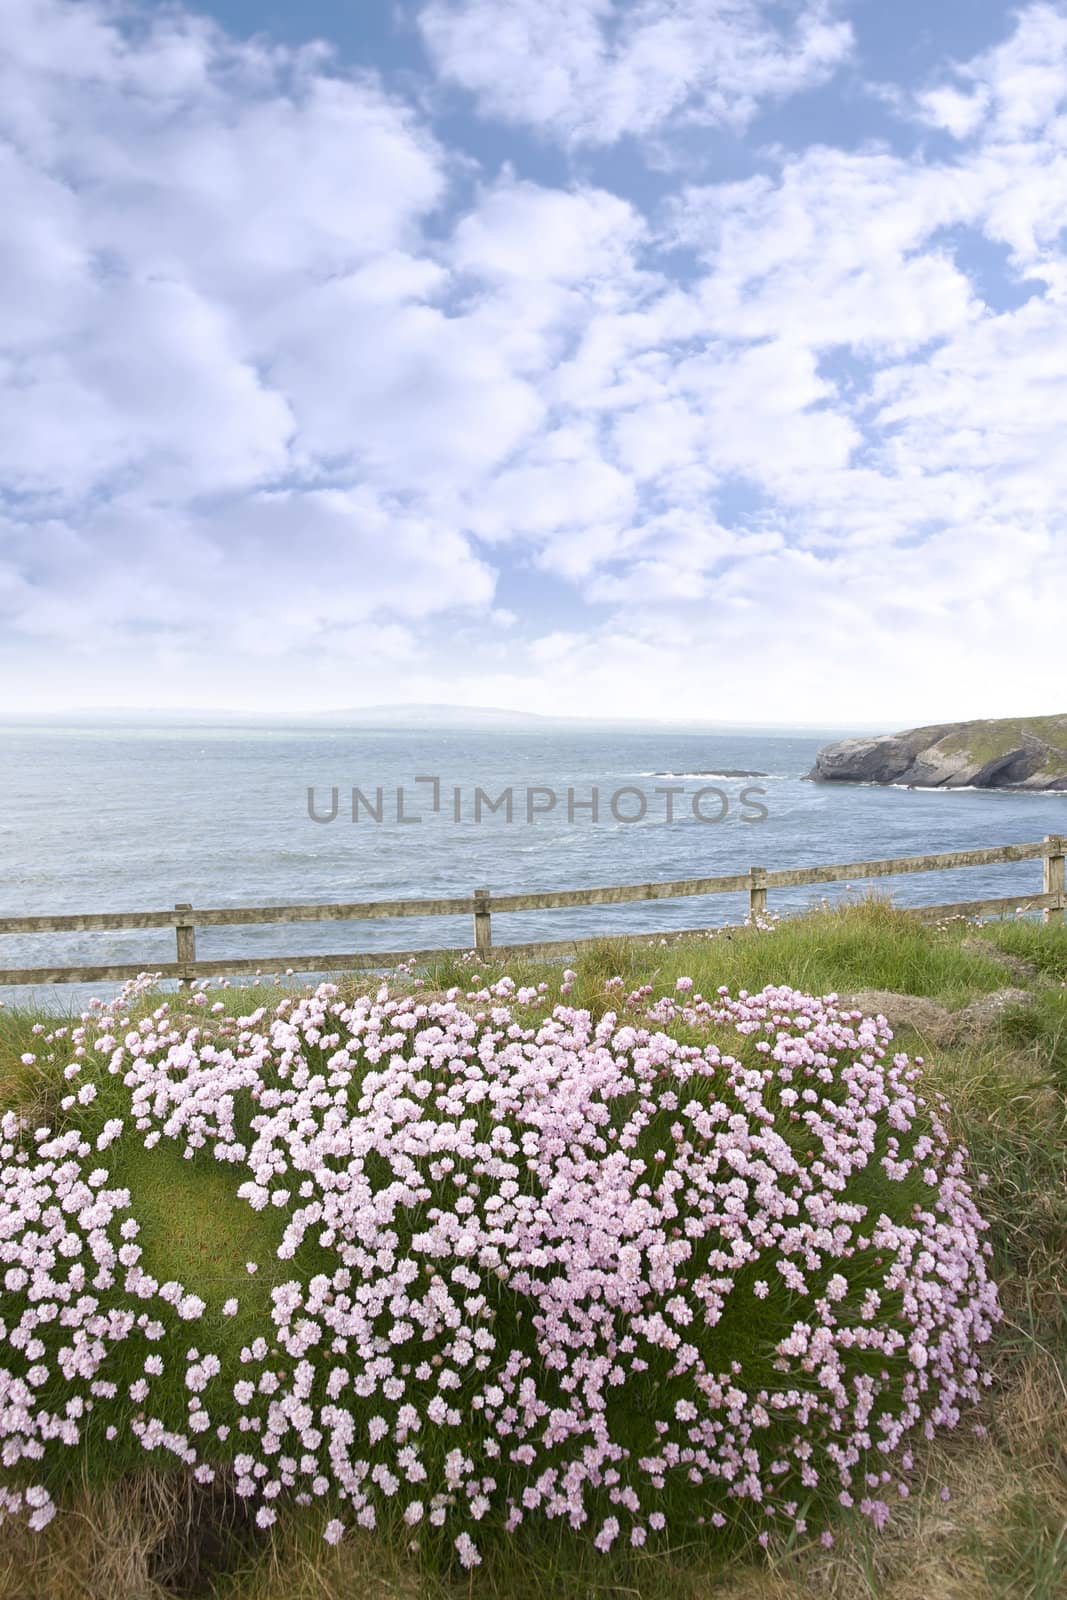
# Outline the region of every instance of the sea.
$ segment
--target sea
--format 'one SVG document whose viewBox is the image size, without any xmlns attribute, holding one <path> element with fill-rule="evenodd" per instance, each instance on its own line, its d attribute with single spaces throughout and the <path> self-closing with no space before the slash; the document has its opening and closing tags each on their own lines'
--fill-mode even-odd
<svg viewBox="0 0 1067 1600">
<path fill-rule="evenodd" d="M 15 724 L 0 728 L 0 916 L 163 909 L 185 901 L 198 908 L 457 896 L 485 887 L 498 894 L 675 879 L 1000 845 L 1067 832 L 1067 794 L 819 785 L 805 780 L 820 746 L 842 736 L 840 730 L 708 730 L 531 722 L 515 727 L 429 726 Z M 200 929 L 197 956 L 217 958 L 472 946 L 469 917 Z M 494 943 L 704 927 L 743 920 L 748 906 L 743 894 L 493 915 Z M 173 961 L 173 929 L 0 936 L 0 968 Z M 1040 862 L 880 879 L 874 887 L 902 904 L 966 900 L 1040 889 Z M 116 985 L 0 986 L 2 1001 L 78 1011 L 91 995 L 110 996 Z M 785 913 L 871 887 L 856 882 L 770 893 L 769 910 Z"/>
</svg>

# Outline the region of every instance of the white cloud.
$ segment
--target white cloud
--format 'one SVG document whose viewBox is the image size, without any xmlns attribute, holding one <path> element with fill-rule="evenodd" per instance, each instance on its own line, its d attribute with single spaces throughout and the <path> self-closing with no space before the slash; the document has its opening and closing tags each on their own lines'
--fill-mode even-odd
<svg viewBox="0 0 1067 1600">
<path fill-rule="evenodd" d="M 785 26 L 776 19 L 783 8 L 759 0 L 516 0 L 429 0 L 418 13 L 422 34 L 440 73 L 475 94 L 483 115 L 532 125 L 538 132 L 575 143 L 610 144 L 624 135 L 643 135 L 673 119 L 743 128 L 760 106 L 825 81 L 849 54 L 853 39 L 848 23 L 836 17 L 830 0 L 790 4 Z"/>
<path fill-rule="evenodd" d="M 653 214 L 604 186 L 537 183 L 508 166 L 461 189 L 449 153 L 412 109 L 369 75 L 345 73 L 322 53 L 243 44 L 179 9 L 136 12 L 90 0 L 9 0 L 5 18 L 13 66 L 0 70 L 0 185 L 11 226 L 0 245 L 0 663 L 52 700 L 338 704 L 400 697 L 652 714 L 873 717 L 915 709 L 938 673 L 958 700 L 935 713 L 1021 708 L 1058 670 L 1057 624 L 1067 594 L 1067 475 L 1060 441 L 1067 426 L 1067 271 L 1062 198 L 1067 189 L 1067 44 L 1055 9 L 1031 6 L 1007 41 L 923 89 L 926 116 L 960 138 L 950 157 L 876 147 L 760 151 L 757 177 L 683 188 Z M 786 45 L 757 6 L 577 5 L 524 81 L 517 62 L 553 8 L 515 0 L 497 38 L 479 33 L 493 7 L 478 1 L 423 11 L 445 73 L 480 49 L 514 115 L 555 136 L 604 142 L 625 124 L 664 137 L 685 118 L 743 121 L 757 102 L 830 70 Z M 527 573 L 535 594 L 566 593 L 566 616 L 522 595 Z M 1007 254 L 1000 295 L 984 277 Z M 1011 308 L 1025 273 L 1033 299 Z"/>
<path fill-rule="evenodd" d="M 122 636 L 179 635 L 208 652 L 278 656 L 312 647 L 330 652 L 338 635 L 388 617 L 378 630 L 395 641 L 406 636 L 401 627 L 443 612 L 487 609 L 494 593 L 494 575 L 457 533 L 408 514 L 366 490 L 255 493 L 222 504 L 211 514 L 163 512 L 135 498 L 111 502 L 75 530 L 60 520 L 24 528 L 10 522 L 1 526 L 0 609 L 9 643 L 13 634 L 49 640 L 72 657 L 84 650 L 92 656 Z"/>
<path fill-rule="evenodd" d="M 346 655 L 356 623 L 395 661 L 411 653 L 410 622 L 491 605 L 495 578 L 460 532 L 411 500 L 421 482 L 441 489 L 448 468 L 465 483 L 508 452 L 541 416 L 539 399 L 494 351 L 433 303 L 449 275 L 426 247 L 421 226 L 446 193 L 446 157 L 422 124 L 368 76 L 341 77 L 321 54 L 238 44 L 216 27 L 177 8 L 153 14 L 111 5 L 15 0 L 5 10 L 5 64 L 0 70 L 0 174 L 7 215 L 19 218 L 0 243 L 0 475 L 12 500 L 0 531 L 0 598 L 7 649 L 38 639 L 96 659 L 115 681 L 136 642 L 136 691 L 160 694 L 182 651 L 224 662 L 231 681 L 241 659 L 309 650 Z"/>
<path fill-rule="evenodd" d="M 643 221 L 626 201 L 603 190 L 552 191 L 532 183 L 515 181 L 509 177 L 487 192 L 476 209 L 461 220 L 456 228 L 450 257 L 458 269 L 488 281 L 532 280 L 566 284 L 607 277 L 626 276 L 631 269 L 631 254 L 647 232 Z"/>
<path fill-rule="evenodd" d="M 687 189 L 672 208 L 673 237 L 701 251 L 711 269 L 703 284 L 702 307 L 712 330 L 753 339 L 781 336 L 790 328 L 805 345 L 822 348 L 848 345 L 864 350 L 906 352 L 954 330 L 975 314 L 972 285 L 944 247 L 930 246 L 932 234 L 978 217 L 984 187 L 982 173 L 960 168 L 924 167 L 876 147 L 853 153 L 819 147 L 784 162 L 780 177 Z"/>
<path fill-rule="evenodd" d="M 989 93 L 981 88 L 969 93 L 951 86 L 943 86 L 920 92 L 916 97 L 916 104 L 921 119 L 934 127 L 943 128 L 958 139 L 963 139 L 978 128 L 989 106 Z"/>
<path fill-rule="evenodd" d="M 581 633 L 552 634 L 532 650 L 529 664 L 511 652 L 506 662 L 478 661 L 476 671 L 456 675 L 456 695 L 480 692 L 493 702 L 583 713 L 600 708 L 618 715 L 782 722 L 839 720 L 861 726 L 914 724 L 941 717 L 1018 714 L 1021 709 L 1055 709 L 1059 678 L 1055 670 L 1067 583 L 1067 552 L 1060 537 L 1032 534 L 988 519 L 948 530 L 922 547 L 863 549 L 828 556 L 786 547 L 766 548 L 711 578 L 692 572 L 688 588 L 678 563 L 634 571 L 617 614 Z"/>
<path fill-rule="evenodd" d="M 5 191 L 18 209 L 19 227 L 5 231 L 5 293 L 0 299 L 0 338 L 8 353 L 1 371 L 8 411 L 0 462 L 16 489 L 70 497 L 136 482 L 151 494 L 213 494 L 285 474 L 295 424 L 288 399 L 269 378 L 272 322 L 299 286 L 348 272 L 398 246 L 443 192 L 442 158 L 426 134 L 373 84 L 326 77 L 309 58 L 232 44 L 219 30 L 178 10 L 143 19 L 135 33 L 108 21 L 119 10 L 52 0 L 17 0 L 5 13 L 8 64 L 0 74 L 0 130 Z"/>
<path fill-rule="evenodd" d="M 289 398 L 300 429 L 294 452 L 302 465 L 324 459 L 397 492 L 436 492 L 477 482 L 541 423 L 544 406 L 537 393 L 488 339 L 479 337 L 469 318 L 449 314 L 418 296 L 402 296 L 400 274 L 381 297 L 367 294 L 360 274 L 308 286 L 285 303 L 271 332 L 271 373 Z"/>
<path fill-rule="evenodd" d="M 1067 16 L 1060 6 L 1039 3 L 1017 13 L 1016 25 L 1005 40 L 975 59 L 957 67 L 954 83 L 942 83 L 918 95 L 919 113 L 961 139 L 975 132 L 984 119 L 989 117 L 989 131 L 998 139 L 1020 139 L 1045 127 L 1067 102 Z"/>
<path fill-rule="evenodd" d="M 986 319 L 948 342 L 921 366 L 888 368 L 878 379 L 879 422 L 890 434 L 894 458 L 932 476 L 947 473 L 980 488 L 985 505 L 1017 518 L 1037 516 L 1060 520 L 1067 497 L 1067 455 L 1062 447 L 1067 428 L 1067 323 L 1061 305 L 1038 298 L 1010 314 Z"/>
<path fill-rule="evenodd" d="M 790 339 L 785 327 L 782 338 L 734 348 L 714 342 L 703 353 L 680 360 L 674 377 L 678 387 L 698 409 L 706 430 L 704 452 L 720 471 L 745 474 L 754 480 L 777 486 L 782 478 L 822 474 L 845 466 L 862 436 L 847 415 L 820 403 L 832 398 L 832 386 L 818 376 L 813 352 L 801 342 Z"/>
<path fill-rule="evenodd" d="M 161 494 L 219 493 L 283 473 L 287 464 L 292 417 L 284 397 L 261 382 L 251 353 L 224 307 L 198 296 L 187 283 L 122 275 L 98 281 L 84 319 L 61 346 L 45 335 L 37 347 L 18 356 L 4 370 L 9 411 L 0 439 L 0 473 L 15 490 L 66 499 L 120 484 L 134 473 Z"/>
</svg>

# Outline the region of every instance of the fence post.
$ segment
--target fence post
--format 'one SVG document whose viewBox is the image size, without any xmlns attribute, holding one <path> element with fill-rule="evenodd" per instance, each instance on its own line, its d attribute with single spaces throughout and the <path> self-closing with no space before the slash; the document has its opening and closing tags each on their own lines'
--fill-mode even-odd
<svg viewBox="0 0 1067 1600">
<path fill-rule="evenodd" d="M 765 885 L 766 869 L 759 866 L 751 866 L 749 872 L 749 915 L 753 922 L 766 913 L 767 891 Z"/>
<path fill-rule="evenodd" d="M 480 956 L 487 957 L 491 950 L 491 916 L 489 906 L 490 890 L 484 887 L 473 890 L 474 905 L 474 928 L 475 950 Z"/>
<path fill-rule="evenodd" d="M 176 922 L 176 957 L 178 964 L 186 969 L 179 977 L 179 987 L 186 989 L 195 977 L 192 967 L 196 959 L 196 943 L 195 926 L 190 915 L 189 919 Z M 192 905 L 188 903 L 176 903 L 175 908 L 177 912 L 192 913 Z"/>
<path fill-rule="evenodd" d="M 1049 849 L 1043 860 L 1043 893 L 1048 894 L 1055 894 L 1059 896 L 1059 907 L 1045 907 L 1044 918 L 1045 923 L 1059 922 L 1065 919 L 1064 903 L 1065 897 L 1065 852 L 1067 852 L 1067 839 L 1061 836 L 1046 836 L 1045 842 Z"/>
</svg>

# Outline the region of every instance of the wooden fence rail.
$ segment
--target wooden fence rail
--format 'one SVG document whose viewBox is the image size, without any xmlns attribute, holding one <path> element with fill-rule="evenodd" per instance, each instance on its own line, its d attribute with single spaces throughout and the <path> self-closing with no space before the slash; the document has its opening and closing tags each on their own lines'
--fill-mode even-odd
<svg viewBox="0 0 1067 1600">
<path fill-rule="evenodd" d="M 174 928 L 176 944 L 175 961 L 0 969 L 0 986 L 128 980 L 148 969 L 184 983 L 211 976 L 384 969 L 403 961 L 423 962 L 457 952 L 456 948 L 300 954 L 271 957 L 196 959 L 196 929 L 209 927 L 466 915 L 473 918 L 473 948 L 483 956 L 552 956 L 596 943 L 595 937 L 496 946 L 492 939 L 492 915 L 526 911 L 641 902 L 728 893 L 748 893 L 750 918 L 765 915 L 769 890 L 1035 860 L 1043 861 L 1042 892 L 905 908 L 921 917 L 1000 915 L 1010 910 L 1042 911 L 1046 921 L 1063 921 L 1067 903 L 1065 879 L 1066 838 L 1054 834 L 1040 841 L 927 855 L 773 870 L 757 865 L 740 874 L 636 884 L 495 895 L 481 887 L 465 897 L 200 909 L 181 901 L 171 910 L 0 917 L 0 935 Z M 708 930 L 692 928 L 652 934 L 651 930 L 624 936 L 677 940 Z"/>
</svg>

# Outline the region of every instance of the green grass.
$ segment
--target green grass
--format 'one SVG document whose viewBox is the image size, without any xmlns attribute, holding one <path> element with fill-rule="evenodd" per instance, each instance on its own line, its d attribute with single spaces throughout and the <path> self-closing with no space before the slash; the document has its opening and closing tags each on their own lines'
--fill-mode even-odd
<svg viewBox="0 0 1067 1600">
<path fill-rule="evenodd" d="M 1067 923 L 1046 924 L 1025 918 L 1010 918 L 988 924 L 981 929 L 981 938 L 998 950 L 1028 962 L 1036 968 L 1038 973 L 1048 979 L 1061 982 L 1067 981 Z"/>
<path fill-rule="evenodd" d="M 70 1507 L 40 1539 L 7 1529 L 0 1557 L 0 1600 L 64 1593 L 74 1600 L 139 1600 L 182 1592 L 232 1600 L 337 1600 L 356 1595 L 457 1600 L 461 1594 L 522 1600 L 633 1596 L 643 1600 L 798 1600 L 815 1592 L 844 1600 L 1055 1600 L 1067 1591 L 1067 987 L 1067 926 L 1027 921 L 931 928 L 877 900 L 792 918 L 769 933 L 741 928 L 670 946 L 651 939 L 607 941 L 570 959 L 577 976 L 569 1001 L 597 1012 L 620 1008 L 628 991 L 646 983 L 662 994 L 684 973 L 704 995 L 777 983 L 816 993 L 882 989 L 922 996 L 952 1008 L 1006 986 L 1032 988 L 1035 1002 L 997 1019 L 981 1037 L 927 1051 L 926 1084 L 948 1095 L 954 1129 L 988 1180 L 982 1194 L 1005 1312 L 992 1359 L 998 1382 L 982 1415 L 984 1439 L 964 1430 L 928 1446 L 919 1463 L 925 1483 L 880 1537 L 861 1525 L 846 1526 L 832 1552 L 804 1542 L 770 1562 L 692 1542 L 657 1556 L 594 1554 L 585 1540 L 558 1529 L 490 1544 L 484 1569 L 460 1584 L 417 1565 L 394 1533 L 348 1539 L 335 1551 L 321 1544 L 321 1512 L 289 1507 L 268 1536 L 254 1535 L 213 1503 L 207 1509 L 168 1476 L 114 1452 L 88 1482 L 70 1484 Z M 270 1289 L 268 1274 L 247 1275 L 245 1261 L 263 1258 L 264 1228 L 284 1226 L 284 1216 L 250 1219 L 225 1171 L 162 1149 L 124 1163 L 150 1271 L 197 1286 L 210 1305 L 194 1336 L 202 1350 L 242 1344 Z M 55 1017 L 0 1009 L 0 1102 L 52 1121 L 64 1088 L 58 1066 L 22 1064 L 22 1053 L 41 1046 L 35 1024 L 54 1025 Z M 470 990 L 500 971 L 488 966 L 476 982 L 468 964 L 444 958 L 425 973 L 423 988 Z M 279 1003 L 283 990 L 263 986 L 210 993 L 230 1014 Z M 561 964 L 510 961 L 505 969 L 519 983 L 548 982 L 550 1000 L 558 996 Z M 998 950 L 1032 964 L 1031 978 L 996 961 Z M 171 1553 L 184 1538 L 197 1560 L 176 1567 Z M 224 1320 L 218 1310 L 231 1294 L 241 1301 L 238 1317 Z M 202 1027 L 213 1025 L 206 1006 L 194 1012 Z M 950 1505 L 939 1498 L 945 1482 L 954 1484 Z M 623 978 L 622 992 L 604 986 L 615 975 Z M 378 979 L 359 979 L 351 987 L 376 987 Z"/>
<path fill-rule="evenodd" d="M 953 1007 L 1009 983 L 993 949 L 988 956 L 961 947 L 964 930 L 960 927 L 941 935 L 905 911 L 873 897 L 785 919 L 768 933 L 744 927 L 717 930 L 713 937 L 661 945 L 654 936 L 607 940 L 566 960 L 578 976 L 569 1002 L 603 1009 L 618 1002 L 602 990 L 605 978 L 622 975 L 626 991 L 642 982 L 669 989 L 680 974 L 693 977 L 696 989 L 709 996 L 720 986 L 755 991 L 771 983 L 788 985 L 808 993 L 845 993 L 860 989 L 883 989 L 935 999 Z M 520 984 L 546 979 L 558 987 L 560 965 L 509 959 L 480 968 L 489 981 L 507 972 Z M 435 988 L 472 987 L 471 966 L 452 957 L 427 968 L 427 981 Z M 1025 926 L 1041 934 L 1045 962 L 1067 961 L 1067 929 L 1057 930 L 1031 923 Z M 1026 934 L 1022 924 L 1011 924 L 1020 936 Z"/>
<path fill-rule="evenodd" d="M 51 1031 L 59 1024 L 77 1025 L 78 1017 L 68 1014 L 4 1006 L 0 1011 L 0 1105 L 15 1107 L 33 1120 L 43 1124 L 53 1122 L 63 1089 L 61 1073 L 50 1070 L 47 1063 L 37 1060 L 27 1065 L 21 1058 L 26 1053 L 38 1055 L 41 1050 L 41 1034 L 34 1029 Z"/>
<path fill-rule="evenodd" d="M 984 764 L 1019 748 L 1024 733 L 1045 741 L 1051 746 L 1046 763 L 1046 770 L 1052 775 L 1067 774 L 1067 716 L 1057 715 L 999 719 L 973 722 L 941 742 L 941 749 L 965 752 L 977 763 Z"/>
</svg>

